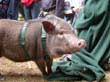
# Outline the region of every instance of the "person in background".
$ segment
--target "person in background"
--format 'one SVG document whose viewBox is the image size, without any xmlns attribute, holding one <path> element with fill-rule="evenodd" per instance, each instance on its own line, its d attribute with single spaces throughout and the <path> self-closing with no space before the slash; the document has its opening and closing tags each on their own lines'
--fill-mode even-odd
<svg viewBox="0 0 110 82">
<path fill-rule="evenodd" d="M 9 5 L 8 11 L 7 14 L 7 18 L 10 19 L 17 20 L 18 19 L 19 9 L 19 2 L 21 1 L 17 0 L 10 0 Z"/>
<path fill-rule="evenodd" d="M 75 14 L 79 12 L 83 6 L 83 4 L 84 0 L 44 0 L 40 1 L 42 2 L 42 7 L 41 5 L 44 16 L 47 14 L 47 15 L 50 14 L 54 14 L 59 17 L 62 18 L 63 18 L 67 21 L 72 24 Z"/>
<path fill-rule="evenodd" d="M 7 12 L 9 4 L 9 0 L 0 0 L 0 19 L 8 18 L 7 17 Z"/>
<path fill-rule="evenodd" d="M 74 18 L 72 22 L 73 22 L 72 24 L 73 26 L 76 20 L 79 16 L 78 16 L 81 10 L 83 10 L 85 4 L 87 0 L 69 0 L 71 1 L 70 4 L 72 8 L 72 10 L 74 13 Z"/>
<path fill-rule="evenodd" d="M 40 6 L 40 0 L 28 0 L 27 4 L 26 2 L 25 4 L 25 0 L 21 0 L 21 4 L 22 2 L 24 6 L 24 17 L 25 21 L 29 20 L 30 19 L 34 19 L 38 17 L 40 13 L 40 9 L 41 11 Z"/>
<path fill-rule="evenodd" d="M 75 12 L 72 11 L 73 6 L 74 7 L 72 3 L 73 2 L 75 1 L 73 0 L 65 0 L 64 9 L 64 16 L 65 14 L 64 18 L 68 23 L 72 24 L 72 22 L 74 18 Z"/>
<path fill-rule="evenodd" d="M 53 14 L 61 18 L 65 17 L 64 16 L 63 9 L 64 11 L 64 0 L 42 0 L 41 3 L 41 8 L 44 16 L 49 14 Z"/>
<path fill-rule="evenodd" d="M 79 13 L 81 9 L 83 9 L 85 2 L 85 0 L 72 0 L 74 1 L 70 0 L 71 2 L 72 7 L 73 6 L 72 10 L 77 13 Z"/>
</svg>

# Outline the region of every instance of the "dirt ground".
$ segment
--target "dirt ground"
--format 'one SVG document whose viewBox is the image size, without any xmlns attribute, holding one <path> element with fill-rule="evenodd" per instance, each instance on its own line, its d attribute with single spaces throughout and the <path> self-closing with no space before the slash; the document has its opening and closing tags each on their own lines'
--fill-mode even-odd
<svg viewBox="0 0 110 82">
<path fill-rule="evenodd" d="M 41 73 L 34 62 L 30 61 L 31 62 L 17 63 L 13 62 L 3 57 L 4 58 L 0 58 L 0 73 L 2 74 L 4 78 L 1 79 L 0 82 L 48 82 L 46 80 L 42 79 L 42 74 Z M 106 72 L 107 75 L 106 76 L 105 80 L 101 82 L 110 82 L 110 72 Z M 55 81 L 58 82 L 60 81 Z M 82 81 L 85 82 L 87 81 Z M 80 82 L 82 82 L 81 80 Z"/>
</svg>

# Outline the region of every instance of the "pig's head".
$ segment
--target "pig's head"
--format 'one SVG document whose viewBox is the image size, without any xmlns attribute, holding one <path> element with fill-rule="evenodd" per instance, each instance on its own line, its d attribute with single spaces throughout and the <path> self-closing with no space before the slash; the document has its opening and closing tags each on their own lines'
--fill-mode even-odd
<svg viewBox="0 0 110 82">
<path fill-rule="evenodd" d="M 46 41 L 47 49 L 49 50 L 47 50 L 50 56 L 55 57 L 59 57 L 63 55 L 64 54 L 68 54 L 73 52 L 80 51 L 81 48 L 85 48 L 86 47 L 86 43 L 85 40 L 79 39 L 76 34 L 75 29 L 72 28 L 72 26 L 62 19 L 52 15 L 50 16 L 48 16 L 46 21 L 45 19 L 43 22 L 42 21 L 45 30 L 47 34 L 47 38 Z"/>
</svg>

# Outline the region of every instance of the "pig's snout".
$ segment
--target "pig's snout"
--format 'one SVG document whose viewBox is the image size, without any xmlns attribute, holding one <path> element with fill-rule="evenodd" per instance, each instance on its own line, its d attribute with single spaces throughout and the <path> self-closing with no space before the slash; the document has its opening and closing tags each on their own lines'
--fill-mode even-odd
<svg viewBox="0 0 110 82">
<path fill-rule="evenodd" d="M 79 40 L 77 45 L 78 45 L 79 48 L 85 48 L 87 46 L 86 41 L 81 39 L 82 40 Z"/>
<path fill-rule="evenodd" d="M 69 48 L 70 53 L 72 51 L 73 52 L 80 51 L 81 48 L 85 48 L 87 46 L 86 41 L 82 39 L 78 39 L 78 40 L 72 42 Z"/>
</svg>

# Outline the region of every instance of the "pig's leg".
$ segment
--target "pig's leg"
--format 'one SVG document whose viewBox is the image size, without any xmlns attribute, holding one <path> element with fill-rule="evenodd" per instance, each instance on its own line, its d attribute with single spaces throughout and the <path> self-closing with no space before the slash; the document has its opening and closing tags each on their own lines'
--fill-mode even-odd
<svg viewBox="0 0 110 82">
<path fill-rule="evenodd" d="M 47 75 L 46 69 L 45 62 L 43 58 L 39 58 L 41 59 L 37 59 L 35 62 L 40 70 L 44 76 Z"/>
<path fill-rule="evenodd" d="M 51 67 L 52 65 L 52 60 L 48 60 L 50 61 L 46 61 L 47 71 L 48 71 L 48 75 L 52 73 Z"/>
<path fill-rule="evenodd" d="M 45 60 L 47 68 L 48 76 L 51 72 L 52 73 L 51 67 L 52 65 L 53 60 L 49 55 L 45 55 Z"/>
</svg>

